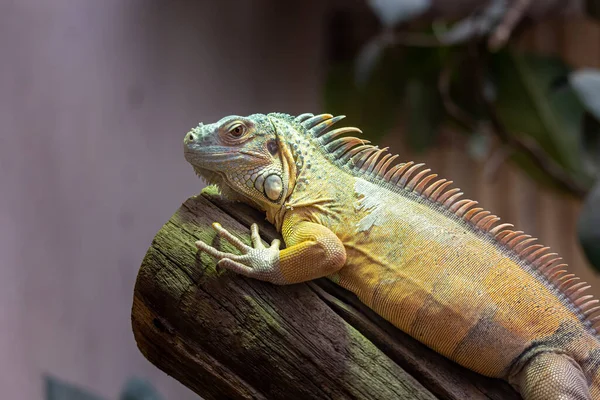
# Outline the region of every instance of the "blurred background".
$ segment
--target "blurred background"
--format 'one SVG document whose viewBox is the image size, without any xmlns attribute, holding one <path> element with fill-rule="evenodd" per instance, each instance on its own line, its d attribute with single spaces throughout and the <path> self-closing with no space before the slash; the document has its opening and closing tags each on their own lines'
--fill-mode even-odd
<svg viewBox="0 0 600 400">
<path fill-rule="evenodd" d="M 65 382 L 104 399 L 124 398 L 123 386 L 131 376 L 150 382 L 163 399 L 193 399 L 198 397 L 148 363 L 137 350 L 130 327 L 130 310 L 136 271 L 154 235 L 186 198 L 199 192 L 203 185 L 182 157 L 182 135 L 200 121 L 212 122 L 227 114 L 328 112 L 348 115 L 348 124 L 360 126 L 371 141 L 391 147 L 404 161 L 426 162 L 434 172 L 454 180 L 467 196 L 557 251 L 577 274 L 592 284 L 591 293 L 600 296 L 600 280 L 594 270 L 600 266 L 600 187 L 594 184 L 600 165 L 600 30 L 597 1 L 494 0 L 490 1 L 454 0 L 201 1 L 81 0 L 0 0 L 0 396 L 5 399 L 61 398 L 55 382 Z"/>
</svg>

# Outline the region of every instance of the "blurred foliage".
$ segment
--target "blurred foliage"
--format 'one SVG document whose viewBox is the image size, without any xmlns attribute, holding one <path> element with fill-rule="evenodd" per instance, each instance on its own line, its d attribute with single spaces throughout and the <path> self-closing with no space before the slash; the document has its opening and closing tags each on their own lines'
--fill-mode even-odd
<svg viewBox="0 0 600 400">
<path fill-rule="evenodd" d="M 493 56 L 492 69 L 493 81 L 498 93 L 495 104 L 498 115 L 508 130 L 514 133 L 530 136 L 553 158 L 565 168 L 576 170 L 577 161 L 576 154 L 583 108 L 570 88 L 552 89 L 552 83 L 569 73 L 568 67 L 558 59 L 533 55 L 524 55 L 502 52 Z"/>
<path fill-rule="evenodd" d="M 506 13 L 508 4 L 505 0 L 490 0 L 487 4 L 483 3 L 484 5 L 480 12 L 475 13 L 454 24 L 451 28 L 442 32 L 438 32 L 437 37 L 440 42 L 445 45 L 466 43 L 470 41 L 474 38 L 479 38 L 487 36 L 500 21 L 504 14 Z M 441 28 L 438 25 L 438 30 Z"/>
<path fill-rule="evenodd" d="M 363 128 L 365 138 L 377 142 L 399 122 L 404 122 L 406 144 L 416 152 L 426 151 L 435 144 L 442 125 L 450 125 L 469 135 L 468 146 L 471 157 L 483 159 L 492 152 L 505 152 L 508 159 L 540 183 L 585 200 L 579 226 L 580 241 L 591 263 L 600 271 L 600 182 L 593 186 L 600 173 L 600 71 L 589 69 L 575 71 L 560 58 L 516 51 L 509 38 L 529 28 L 531 21 L 524 18 L 521 22 L 510 1 L 496 0 L 482 1 L 479 9 L 459 21 L 436 20 L 426 25 L 410 23 L 412 19 L 428 12 L 432 0 L 366 0 L 380 24 L 379 32 L 366 39 L 351 59 L 342 59 L 331 65 L 324 88 L 324 102 L 329 113 L 348 115 L 348 123 Z M 588 1 L 587 11 L 596 18 L 600 15 L 597 1 Z"/>
<path fill-rule="evenodd" d="M 492 56 L 491 71 L 493 81 L 497 91 L 495 106 L 496 113 L 508 131 L 515 135 L 520 135 L 534 140 L 553 160 L 570 173 L 573 179 L 588 180 L 587 176 L 579 175 L 582 171 L 582 164 L 579 156 L 580 148 L 582 120 L 585 110 L 579 101 L 574 90 L 570 86 L 553 87 L 555 83 L 569 74 L 569 69 L 559 58 L 529 54 L 521 54 L 503 51 Z M 533 178 L 550 185 L 555 182 L 527 158 L 526 156 L 515 157 L 518 164 Z"/>
<path fill-rule="evenodd" d="M 103 400 L 105 399 L 75 385 L 70 384 L 51 376 L 45 376 L 45 400 Z M 127 381 L 119 396 L 119 400 L 162 400 L 162 398 L 150 383 L 144 380 L 134 377 Z"/>
<path fill-rule="evenodd" d="M 81 388 L 67 383 L 52 377 L 45 377 L 45 400 L 103 400 L 101 397 L 91 393 Z"/>
<path fill-rule="evenodd" d="M 162 400 L 162 398 L 150 382 L 140 378 L 133 377 L 128 380 L 123 388 L 119 397 L 119 400 Z"/>
<path fill-rule="evenodd" d="M 427 11 L 431 5 L 431 0 L 405 0 L 401 1 L 393 0 L 369 0 L 370 7 L 377 16 L 383 25 L 387 27 L 392 27 L 403 21 L 412 19 Z"/>
<path fill-rule="evenodd" d="M 588 258 L 597 269 L 598 264 L 597 263 L 600 259 L 600 213 L 597 206 L 600 204 L 600 181 L 598 181 L 588 196 L 585 201 L 579 217 L 577 229 L 580 242 L 585 253 Z"/>
</svg>

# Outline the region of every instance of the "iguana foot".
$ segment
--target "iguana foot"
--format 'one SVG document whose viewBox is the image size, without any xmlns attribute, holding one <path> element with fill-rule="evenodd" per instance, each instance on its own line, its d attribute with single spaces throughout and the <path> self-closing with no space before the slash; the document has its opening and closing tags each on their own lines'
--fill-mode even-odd
<svg viewBox="0 0 600 400">
<path fill-rule="evenodd" d="M 511 383 L 518 389 L 524 400 L 591 400 L 592 398 L 589 391 L 588 382 L 579 364 L 570 357 L 564 354 L 560 354 L 549 352 L 544 352 L 533 357 L 516 376 L 511 377 Z"/>
<path fill-rule="evenodd" d="M 257 224 L 252 224 L 251 229 L 251 237 L 253 248 L 247 245 L 230 233 L 218 223 L 214 222 L 212 226 L 217 232 L 219 236 L 225 239 L 238 249 L 242 254 L 225 253 L 201 241 L 195 242 L 196 247 L 201 250 L 218 259 L 217 266 L 240 274 L 245 276 L 278 284 L 284 284 L 285 281 L 280 271 L 279 264 L 279 252 L 280 242 L 277 238 L 273 240 L 270 247 L 265 247 L 262 242 L 259 232 Z"/>
</svg>

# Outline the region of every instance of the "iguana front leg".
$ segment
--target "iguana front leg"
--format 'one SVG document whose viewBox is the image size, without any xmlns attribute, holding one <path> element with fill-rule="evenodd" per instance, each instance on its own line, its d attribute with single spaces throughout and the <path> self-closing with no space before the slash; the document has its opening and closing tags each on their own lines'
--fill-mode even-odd
<svg viewBox="0 0 600 400">
<path fill-rule="evenodd" d="M 263 245 L 257 225 L 252 223 L 251 230 L 251 238 L 253 247 L 246 245 L 217 223 L 213 223 L 213 227 L 221 237 L 227 240 L 243 254 L 224 253 L 201 241 L 195 243 L 197 247 L 218 259 L 218 266 L 249 277 L 278 284 L 290 284 L 311 280 L 332 274 L 338 270 L 345 264 L 346 254 L 343 244 L 335 234 L 327 228 L 321 225 L 306 221 L 298 222 L 292 229 L 284 229 L 284 239 L 288 245 L 287 249 L 279 250 L 280 242 L 276 238 L 268 248 Z"/>
</svg>

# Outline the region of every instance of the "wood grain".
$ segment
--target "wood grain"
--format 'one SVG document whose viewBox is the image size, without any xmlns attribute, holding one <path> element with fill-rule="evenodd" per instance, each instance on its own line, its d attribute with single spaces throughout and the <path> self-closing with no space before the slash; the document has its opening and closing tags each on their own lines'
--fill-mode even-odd
<svg viewBox="0 0 600 400">
<path fill-rule="evenodd" d="M 247 206 L 222 200 L 211 187 L 200 195 L 187 200 L 157 234 L 143 261 L 136 283 L 132 313 L 133 330 L 139 349 L 155 365 L 206 399 L 318 399 L 323 398 L 396 399 L 515 399 L 520 398 L 506 383 L 475 374 L 449 361 L 398 330 L 360 303 L 355 296 L 325 279 L 297 285 L 277 286 L 215 269 L 215 261 L 209 256 L 196 251 L 193 241 L 202 240 L 226 251 L 236 251 L 229 244 L 218 240 L 210 224 L 217 221 L 249 244 L 249 224 L 259 222 L 263 239 L 269 241 L 278 236 L 273 227 L 264 222 L 264 216 Z"/>
</svg>

